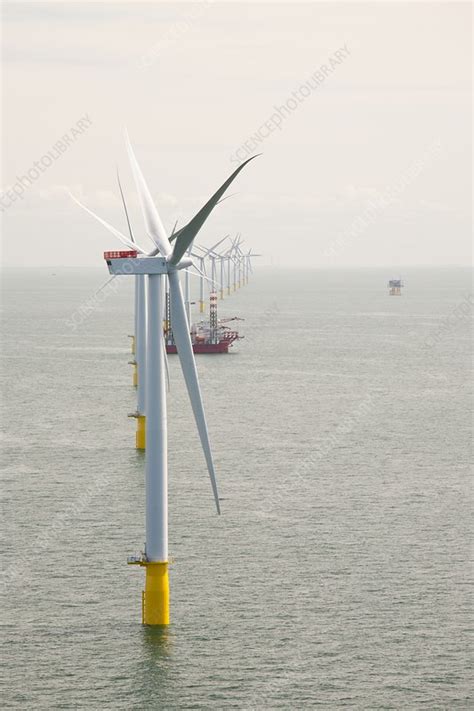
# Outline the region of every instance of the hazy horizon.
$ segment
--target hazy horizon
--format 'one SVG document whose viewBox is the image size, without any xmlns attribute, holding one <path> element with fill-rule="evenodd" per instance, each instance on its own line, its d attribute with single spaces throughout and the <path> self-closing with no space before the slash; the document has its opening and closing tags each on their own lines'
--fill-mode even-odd
<svg viewBox="0 0 474 711">
<path fill-rule="evenodd" d="M 346 271 L 383 270 L 395 274 L 405 270 L 452 270 L 463 270 L 474 271 L 473 265 L 454 264 L 434 265 L 415 264 L 405 265 L 399 265 L 395 268 L 391 265 L 385 264 L 375 266 L 353 265 L 322 266 L 316 265 L 292 265 L 288 268 L 293 271 Z M 57 269 L 71 270 L 73 269 L 82 270 L 92 270 L 103 271 L 104 267 L 102 263 L 87 265 L 73 265 L 55 264 L 33 265 L 2 265 L 2 271 L 42 270 Z M 285 271 L 287 268 L 281 263 L 267 263 L 260 265 L 254 263 L 254 269 L 257 273 L 261 270 L 266 271 Z M 198 274 L 196 271 L 196 277 L 198 278 Z"/>
<path fill-rule="evenodd" d="M 395 272 L 410 266 L 466 266 L 471 264 L 471 120 L 470 5 L 465 3 L 385 3 L 241 4 L 212 2 L 182 3 L 4 3 L 3 7 L 3 164 L 1 208 L 4 226 L 3 266 L 100 266 L 103 251 L 120 244 L 70 200 L 67 189 L 124 233 L 126 226 L 115 177 L 115 165 L 119 164 L 136 234 L 145 233 L 124 148 L 123 127 L 127 125 L 139 160 L 167 228 L 186 222 L 245 157 L 260 151 L 263 155 L 244 169 L 228 192 L 235 195 L 218 207 L 198 236 L 199 243 L 210 245 L 223 234 L 241 232 L 247 245 L 263 255 L 262 262 L 317 268 L 387 267 Z"/>
</svg>

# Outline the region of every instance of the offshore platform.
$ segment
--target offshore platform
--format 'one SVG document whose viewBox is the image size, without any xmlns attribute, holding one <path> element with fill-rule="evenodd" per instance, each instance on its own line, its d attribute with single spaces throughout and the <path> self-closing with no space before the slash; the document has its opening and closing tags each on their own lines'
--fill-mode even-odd
<svg viewBox="0 0 474 711">
<path fill-rule="evenodd" d="M 400 296 L 401 294 L 401 289 L 404 285 L 401 279 L 391 279 L 388 283 L 389 291 L 389 295 L 394 296 L 392 295 Z"/>
</svg>

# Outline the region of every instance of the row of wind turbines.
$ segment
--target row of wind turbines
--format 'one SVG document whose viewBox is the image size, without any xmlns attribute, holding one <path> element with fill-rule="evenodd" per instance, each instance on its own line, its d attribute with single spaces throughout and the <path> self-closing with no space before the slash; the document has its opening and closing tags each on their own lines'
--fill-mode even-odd
<svg viewBox="0 0 474 711">
<path fill-rule="evenodd" d="M 247 284 L 253 269 L 251 259 L 262 255 L 254 254 L 251 249 L 242 251 L 243 240 L 240 233 L 231 238 L 228 234 L 209 248 L 195 244 L 187 250 L 186 257 L 198 264 L 196 276 L 199 280 L 199 311 L 202 315 L 206 310 L 205 293 L 209 300 L 209 314 L 211 320 L 214 315 L 217 324 L 217 315 L 216 304 L 218 290 L 221 299 L 225 299 L 225 291 L 229 295 Z M 146 449 L 146 423 L 145 400 L 146 365 L 145 360 L 146 326 L 146 302 L 144 277 L 138 274 L 135 278 L 135 312 L 134 333 L 131 337 L 133 360 L 128 361 L 133 367 L 133 384 L 137 389 L 137 410 L 128 416 L 135 418 L 137 423 L 135 441 L 136 449 Z M 184 269 L 184 302 L 188 331 L 192 331 L 192 306 L 195 302 L 191 301 L 190 270 Z M 168 320 L 171 316 L 171 300 L 169 287 L 165 286 L 165 338 L 169 339 Z"/>
<path fill-rule="evenodd" d="M 219 293 L 221 299 L 235 291 L 248 283 L 250 274 L 253 270 L 251 261 L 252 257 L 259 256 L 250 249 L 244 253 L 242 248 L 243 240 L 239 232 L 232 240 L 228 234 L 210 248 L 206 248 L 196 244 L 189 255 L 198 260 L 200 272 L 199 279 L 199 313 L 205 313 L 205 303 L 204 299 L 205 287 L 204 282 L 207 278 L 211 293 Z M 189 273 L 185 273 L 185 282 L 189 291 Z"/>
<path fill-rule="evenodd" d="M 195 244 L 187 250 L 186 255 L 198 267 L 195 275 L 199 280 L 199 311 L 202 315 L 206 310 L 206 295 L 209 297 L 209 308 L 219 292 L 221 300 L 225 298 L 225 292 L 229 296 L 249 282 L 250 275 L 253 271 L 251 258 L 261 256 L 250 249 L 246 251 L 242 250 L 243 239 L 240 233 L 233 238 L 227 235 L 210 247 L 205 247 Z M 134 333 L 131 337 L 133 360 L 128 361 L 133 367 L 133 384 L 137 389 L 137 409 L 128 416 L 136 419 L 135 445 L 137 449 L 146 449 L 146 287 L 144 275 L 136 275 L 135 280 L 135 316 Z M 184 303 L 188 332 L 192 327 L 192 308 L 190 279 L 191 273 L 189 269 L 184 269 Z M 166 303 L 173 303 L 170 287 L 165 285 L 165 323 L 169 321 L 166 313 Z M 165 364 L 168 372 L 167 361 L 165 352 Z"/>
<path fill-rule="evenodd" d="M 142 623 L 149 625 L 169 625 L 168 533 L 167 388 L 167 365 L 163 326 L 167 291 L 171 304 L 171 323 L 181 367 L 205 458 L 217 511 L 220 515 L 220 504 L 212 453 L 190 333 L 190 317 L 180 281 L 180 271 L 188 278 L 192 268 L 207 281 L 206 258 L 210 264 L 211 286 L 217 284 L 216 269 L 225 270 L 227 261 L 227 276 L 232 265 L 235 285 L 247 278 L 250 267 L 250 255 L 242 253 L 239 242 L 234 241 L 225 254 L 216 251 L 227 237 L 205 252 L 194 246 L 196 236 L 215 206 L 220 202 L 226 190 L 254 155 L 240 165 L 185 226 L 168 234 L 159 215 L 127 134 L 126 145 L 144 219 L 146 236 L 151 240 L 151 249 L 142 247 L 132 231 L 123 191 L 119 186 L 130 232 L 127 237 L 75 199 L 78 204 L 127 247 L 127 251 L 103 253 L 111 276 L 132 275 L 135 279 L 135 298 L 136 316 L 135 350 L 138 367 L 137 400 L 137 418 L 146 441 L 145 460 L 145 520 L 146 536 L 145 549 L 142 555 L 129 558 L 128 563 L 145 567 L 145 588 L 142 594 Z"/>
</svg>

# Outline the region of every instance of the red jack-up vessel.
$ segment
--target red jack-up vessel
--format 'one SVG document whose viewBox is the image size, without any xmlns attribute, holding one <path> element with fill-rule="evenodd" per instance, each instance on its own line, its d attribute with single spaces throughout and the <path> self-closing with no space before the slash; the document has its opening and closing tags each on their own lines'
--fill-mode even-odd
<svg viewBox="0 0 474 711">
<path fill-rule="evenodd" d="M 242 320 L 235 317 L 231 319 L 218 320 L 217 315 L 217 293 L 213 291 L 210 295 L 210 321 L 201 321 L 192 325 L 190 331 L 193 350 L 195 354 L 204 354 L 227 353 L 234 342 L 242 338 L 237 331 L 230 328 L 224 324 L 229 321 Z M 176 354 L 177 350 L 170 325 L 171 321 L 170 306 L 168 297 L 166 303 L 166 318 L 164 324 L 164 330 L 166 349 L 167 354 Z"/>
</svg>

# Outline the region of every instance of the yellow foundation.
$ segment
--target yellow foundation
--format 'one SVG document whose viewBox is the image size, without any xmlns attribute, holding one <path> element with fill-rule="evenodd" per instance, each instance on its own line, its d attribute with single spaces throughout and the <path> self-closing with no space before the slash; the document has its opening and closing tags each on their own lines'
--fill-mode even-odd
<svg viewBox="0 0 474 711">
<path fill-rule="evenodd" d="M 131 335 L 129 337 L 131 340 L 131 353 L 134 354 L 135 354 L 135 336 Z"/>
<path fill-rule="evenodd" d="M 204 313 L 205 311 L 205 305 L 204 301 L 200 301 L 199 304 L 199 309 L 200 313 Z"/>
<path fill-rule="evenodd" d="M 162 562 L 142 562 L 146 570 L 145 589 L 142 594 L 142 622 L 146 625 L 169 625 L 169 592 L 168 561 Z"/>
<path fill-rule="evenodd" d="M 146 415 L 138 415 L 136 418 L 137 422 L 136 437 L 136 449 L 145 450 L 146 448 Z"/>
<path fill-rule="evenodd" d="M 168 561 L 151 562 L 138 557 L 131 557 L 127 560 L 129 565 L 137 565 L 146 568 L 145 588 L 142 592 L 142 623 L 146 625 L 161 626 L 169 625 L 169 592 Z"/>
<path fill-rule="evenodd" d="M 135 387 L 137 387 L 138 383 L 138 372 L 137 365 L 136 363 L 132 363 L 133 367 L 132 380 L 134 388 Z"/>
</svg>

